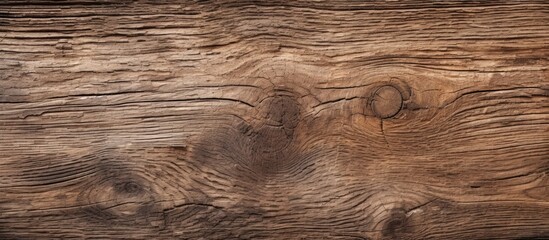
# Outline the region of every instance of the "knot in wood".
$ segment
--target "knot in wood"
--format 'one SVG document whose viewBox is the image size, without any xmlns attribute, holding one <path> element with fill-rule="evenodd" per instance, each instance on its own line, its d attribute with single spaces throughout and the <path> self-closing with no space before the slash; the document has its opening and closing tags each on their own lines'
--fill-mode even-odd
<svg viewBox="0 0 549 240">
<path fill-rule="evenodd" d="M 383 119 L 386 118 L 390 118 L 396 115 L 401 109 L 403 100 L 402 95 L 400 91 L 394 87 L 389 85 L 386 85 L 379 88 L 375 91 L 373 95 L 371 104 L 372 110 L 376 116 Z"/>
<path fill-rule="evenodd" d="M 115 189 L 117 193 L 124 194 L 129 194 L 134 195 L 142 193 L 143 191 L 142 187 L 137 183 L 132 181 L 128 181 L 130 182 L 126 182 L 119 184 L 115 185 Z"/>
</svg>

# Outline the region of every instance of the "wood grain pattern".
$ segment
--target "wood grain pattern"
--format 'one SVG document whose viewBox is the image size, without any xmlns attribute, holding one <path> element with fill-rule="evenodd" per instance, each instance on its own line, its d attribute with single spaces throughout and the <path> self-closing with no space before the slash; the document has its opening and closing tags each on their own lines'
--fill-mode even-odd
<svg viewBox="0 0 549 240">
<path fill-rule="evenodd" d="M 344 0 L 328 1 L 88 1 L 10 0 L 0 2 L 0 239 L 130 238 L 140 239 L 549 239 L 549 3 L 545 1 L 385 1 L 373 2 Z"/>
</svg>

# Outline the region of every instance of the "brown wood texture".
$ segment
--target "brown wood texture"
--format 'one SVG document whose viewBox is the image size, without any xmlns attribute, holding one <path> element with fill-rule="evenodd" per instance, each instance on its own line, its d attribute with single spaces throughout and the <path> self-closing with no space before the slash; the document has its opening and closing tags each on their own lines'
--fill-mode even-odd
<svg viewBox="0 0 549 240">
<path fill-rule="evenodd" d="M 549 239 L 549 1 L 324 1 L 79 1 L 0 1 L 0 239 L 64 239 L 68 238 L 199 239 Z"/>
</svg>

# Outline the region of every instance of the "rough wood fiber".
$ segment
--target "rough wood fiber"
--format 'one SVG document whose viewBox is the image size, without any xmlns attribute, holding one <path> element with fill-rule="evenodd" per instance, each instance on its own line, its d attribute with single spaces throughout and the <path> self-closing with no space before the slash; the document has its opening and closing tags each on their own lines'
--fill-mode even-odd
<svg viewBox="0 0 549 240">
<path fill-rule="evenodd" d="M 321 1 L 16 1 L 0 1 L 0 239 L 84 238 L 287 239 L 549 239 L 549 7 L 548 1 L 401 1 L 373 2 L 345 0 Z"/>
</svg>

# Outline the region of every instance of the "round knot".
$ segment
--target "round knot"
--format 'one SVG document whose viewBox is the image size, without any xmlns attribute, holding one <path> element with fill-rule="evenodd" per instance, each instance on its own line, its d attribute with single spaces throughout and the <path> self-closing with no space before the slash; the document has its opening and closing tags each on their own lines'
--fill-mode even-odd
<svg viewBox="0 0 549 240">
<path fill-rule="evenodd" d="M 396 115 L 400 110 L 402 106 L 403 99 L 401 94 L 399 90 L 392 86 L 387 85 L 381 87 L 376 90 L 373 96 L 372 103 L 371 102 L 372 109 L 376 116 L 383 119 L 392 117 Z"/>
</svg>

